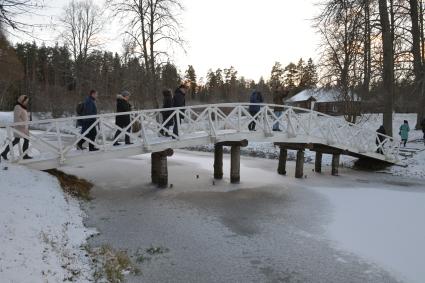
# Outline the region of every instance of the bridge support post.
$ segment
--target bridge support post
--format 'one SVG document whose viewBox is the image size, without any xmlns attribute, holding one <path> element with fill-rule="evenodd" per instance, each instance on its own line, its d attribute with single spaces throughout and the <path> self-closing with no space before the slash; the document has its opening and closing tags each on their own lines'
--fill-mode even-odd
<svg viewBox="0 0 425 283">
<path fill-rule="evenodd" d="M 304 157 L 304 149 L 301 149 L 297 151 L 296 166 L 295 177 L 298 178 L 303 178 Z"/>
<path fill-rule="evenodd" d="M 234 145 L 235 146 L 231 146 L 231 164 L 230 175 L 231 183 L 239 183 L 240 181 L 240 146 Z"/>
<path fill-rule="evenodd" d="M 214 154 L 214 179 L 218 179 L 219 180 L 223 179 L 223 145 L 217 144 L 215 145 Z"/>
<path fill-rule="evenodd" d="M 152 183 L 157 185 L 158 187 L 163 188 L 167 187 L 168 183 L 168 166 L 167 157 L 172 156 L 174 152 L 171 148 L 166 150 L 161 152 L 156 152 L 151 154 L 151 173 Z"/>
<path fill-rule="evenodd" d="M 338 171 L 340 159 L 340 154 L 333 154 L 332 161 L 332 175 L 334 176 L 338 176 Z"/>
<path fill-rule="evenodd" d="M 287 149 L 282 146 L 280 146 L 279 164 L 278 165 L 278 174 L 282 175 L 286 175 L 286 171 L 287 153 Z"/>
<path fill-rule="evenodd" d="M 160 155 L 157 153 L 152 153 L 151 156 L 151 179 L 153 184 L 158 184 L 159 167 L 160 161 Z"/>
<path fill-rule="evenodd" d="M 322 172 L 322 154 L 323 156 L 322 152 L 316 152 L 315 159 L 315 172 L 320 173 Z"/>
</svg>

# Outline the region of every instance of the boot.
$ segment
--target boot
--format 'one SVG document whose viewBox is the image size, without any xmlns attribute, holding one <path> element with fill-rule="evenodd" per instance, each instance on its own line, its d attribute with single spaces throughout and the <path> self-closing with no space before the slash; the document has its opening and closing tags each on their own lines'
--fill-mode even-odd
<svg viewBox="0 0 425 283">
<path fill-rule="evenodd" d="M 1 158 L 2 158 L 7 161 L 8 159 L 7 154 L 8 153 L 5 152 L 1 153 Z"/>
</svg>

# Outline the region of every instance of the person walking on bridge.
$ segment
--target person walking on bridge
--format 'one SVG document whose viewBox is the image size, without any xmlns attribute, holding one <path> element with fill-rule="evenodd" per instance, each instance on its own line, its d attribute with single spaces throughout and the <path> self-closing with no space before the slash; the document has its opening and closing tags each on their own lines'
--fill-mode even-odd
<svg viewBox="0 0 425 283">
<path fill-rule="evenodd" d="M 98 94 L 96 90 L 91 90 L 89 94 L 86 98 L 84 102 L 83 116 L 90 116 L 97 115 L 97 110 L 96 101 Z M 91 127 L 96 122 L 96 118 L 88 118 L 86 119 L 82 119 L 82 125 L 81 134 L 84 134 L 84 137 L 94 142 L 97 135 L 97 131 L 96 126 Z M 85 139 L 80 139 L 76 147 L 80 150 L 84 150 L 83 145 Z M 95 147 L 92 143 L 89 143 L 89 151 L 98 151 L 99 149 Z M 91 129 L 86 133 L 86 132 L 90 127 Z"/>
<path fill-rule="evenodd" d="M 410 130 L 410 128 L 407 120 L 404 120 L 404 122 L 402 126 L 401 124 L 399 135 L 401 136 L 402 142 L 405 148 L 407 143 Z"/>
<path fill-rule="evenodd" d="M 383 125 L 382 124 L 378 130 L 377 131 L 377 135 L 378 133 L 376 140 L 377 149 L 376 152 L 381 154 L 385 153 L 383 151 L 383 147 L 385 143 L 386 137 L 385 138 L 386 132 L 386 131 Z"/>
<path fill-rule="evenodd" d="M 263 103 L 263 98 L 261 92 L 254 90 L 250 97 L 250 103 L 255 104 Z M 259 105 L 250 105 L 249 108 L 250 115 L 253 117 L 261 110 L 261 106 Z M 251 131 L 255 131 L 256 125 L 256 118 L 254 118 L 254 120 L 249 123 L 248 128 Z"/>
<path fill-rule="evenodd" d="M 29 102 L 29 98 L 25 95 L 21 95 L 18 99 L 16 104 L 14 108 L 14 123 L 28 122 L 29 118 L 27 108 Z M 29 147 L 29 141 L 27 137 L 29 136 L 29 128 L 28 124 L 24 125 L 15 126 L 14 129 L 20 133 L 14 132 L 14 139 L 12 142 L 12 147 L 19 143 L 22 138 L 23 140 L 23 150 L 24 154 L 23 159 L 33 159 L 28 155 L 27 151 Z M 4 160 L 8 160 L 8 154 L 11 149 L 9 144 L 1 154 L 1 156 Z"/>
<path fill-rule="evenodd" d="M 283 101 L 285 97 L 290 93 L 281 86 L 273 93 L 273 103 L 277 105 L 283 105 Z M 280 118 L 284 110 L 284 107 L 280 106 L 275 106 L 274 109 L 274 113 L 278 119 L 279 118 Z M 273 125 L 273 131 L 281 131 L 279 126 L 279 122 L 277 120 Z"/>
<path fill-rule="evenodd" d="M 173 100 L 172 93 L 170 89 L 166 89 L 162 91 L 163 97 L 163 103 L 162 108 L 166 109 L 167 108 L 172 108 L 173 106 Z M 169 119 L 173 112 L 172 110 L 161 111 L 162 117 L 162 121 L 166 124 L 162 126 L 168 130 L 172 125 L 173 127 L 173 119 Z M 162 129 L 161 128 L 160 133 L 160 134 L 164 136 L 169 136 L 168 132 L 166 130 Z"/>
<path fill-rule="evenodd" d="M 132 108 L 131 104 L 129 103 L 130 93 L 127 91 L 123 91 L 121 94 L 117 95 L 117 113 L 121 113 L 130 112 Z M 122 131 L 121 129 L 124 129 L 130 125 L 131 121 L 131 119 L 130 114 L 126 114 L 122 115 L 117 115 L 116 118 L 116 125 L 121 128 L 116 131 L 114 138 L 114 140 L 120 135 Z M 130 140 L 130 136 L 127 134 L 125 134 L 125 144 L 129 145 L 132 144 Z M 120 145 L 120 144 L 117 140 L 114 144 L 114 146 L 116 146 Z M 126 131 L 126 132 L 130 132 L 131 128 L 130 126 Z"/>
<path fill-rule="evenodd" d="M 185 107 L 185 96 L 188 88 L 185 84 L 181 84 L 176 90 L 173 97 L 173 107 Z M 178 136 L 179 134 L 178 123 L 179 125 L 181 121 L 183 117 L 184 116 L 179 113 L 178 115 L 174 116 L 174 125 L 173 132 L 175 136 Z M 175 138 L 173 135 L 173 139 Z"/>
</svg>

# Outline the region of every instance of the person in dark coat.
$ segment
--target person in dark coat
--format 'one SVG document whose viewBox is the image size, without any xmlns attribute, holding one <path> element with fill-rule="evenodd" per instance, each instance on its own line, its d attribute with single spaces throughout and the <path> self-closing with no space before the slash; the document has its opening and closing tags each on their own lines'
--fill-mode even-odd
<svg viewBox="0 0 425 283">
<path fill-rule="evenodd" d="M 173 97 L 173 107 L 185 107 L 185 97 L 187 90 L 188 87 L 186 85 L 182 84 L 176 90 Z M 174 135 L 178 136 L 179 135 L 178 130 L 178 125 L 177 120 L 178 118 L 180 123 L 183 118 L 184 117 L 180 114 L 175 116 L 174 117 L 174 126 L 173 131 Z"/>
<path fill-rule="evenodd" d="M 117 113 L 122 113 L 129 112 L 133 109 L 132 108 L 131 104 L 128 102 L 130 97 L 130 93 L 127 91 L 123 91 L 121 94 L 117 95 Z M 117 126 L 123 129 L 127 127 L 131 122 L 131 118 L 129 113 L 124 115 L 117 115 L 116 118 L 116 122 L 115 122 Z M 125 144 L 132 144 L 130 141 L 130 136 L 126 134 L 125 137 Z M 115 132 L 114 140 L 120 135 L 122 131 L 119 129 Z M 114 146 L 116 146 L 120 145 L 120 144 L 117 140 L 114 144 Z M 131 128 L 130 126 L 127 130 L 127 132 L 130 132 Z"/>
<path fill-rule="evenodd" d="M 250 99 L 250 103 L 254 104 L 263 103 L 263 98 L 261 92 L 257 91 L 255 91 L 251 94 Z M 261 110 L 261 106 L 259 105 L 250 105 L 249 107 L 249 111 L 252 117 L 253 117 Z M 255 131 L 256 125 L 256 121 L 254 120 L 249 123 L 248 127 L 250 131 Z"/>
<path fill-rule="evenodd" d="M 83 116 L 88 116 L 97 115 L 97 111 L 96 100 L 98 95 L 96 90 L 91 90 L 89 94 L 86 98 L 84 102 Z M 86 119 L 82 119 L 82 125 L 81 134 L 83 134 L 96 122 L 96 118 L 88 118 Z M 97 130 L 95 125 L 85 134 L 85 138 L 86 138 L 94 142 L 97 135 Z M 80 150 L 84 150 L 83 144 L 85 140 L 81 139 L 76 146 Z M 89 143 L 89 151 L 95 151 L 100 150 L 93 145 L 94 144 Z"/>
<path fill-rule="evenodd" d="M 377 150 L 376 152 L 382 154 L 383 154 L 383 152 L 382 148 L 385 142 L 384 142 L 386 139 L 386 137 L 382 135 L 386 135 L 386 131 L 383 125 L 381 125 L 379 129 L 377 131 L 378 134 L 382 134 L 381 135 L 377 135 L 376 141 L 376 145 L 379 146 L 380 146 Z"/>
<path fill-rule="evenodd" d="M 275 105 L 279 105 L 274 107 L 274 113 L 278 119 L 279 118 L 281 117 L 284 110 L 284 107 L 280 106 L 281 104 L 282 106 L 284 102 L 284 98 L 290 93 L 283 88 L 284 87 L 279 87 L 273 94 L 273 102 Z M 279 126 L 279 122 L 276 121 L 273 125 L 273 131 L 281 131 L 280 127 Z"/>
<path fill-rule="evenodd" d="M 166 109 L 167 108 L 172 108 L 173 106 L 173 100 L 172 93 L 170 89 L 165 89 L 167 90 L 163 90 L 162 95 L 163 93 L 163 103 L 162 108 Z M 169 111 L 163 111 L 161 112 L 163 120 L 161 120 L 165 123 L 164 127 L 168 130 L 172 125 L 173 127 L 173 119 L 169 119 L 173 112 L 172 110 L 167 110 Z M 169 136 L 168 132 L 163 129 L 160 130 L 161 135 L 165 136 Z M 165 121 L 169 120 L 168 121 L 168 122 Z"/>
</svg>

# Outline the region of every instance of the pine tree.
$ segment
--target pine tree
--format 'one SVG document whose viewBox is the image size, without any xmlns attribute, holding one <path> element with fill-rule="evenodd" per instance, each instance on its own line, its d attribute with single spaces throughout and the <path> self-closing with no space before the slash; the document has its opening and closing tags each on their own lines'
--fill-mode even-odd
<svg viewBox="0 0 425 283">
<path fill-rule="evenodd" d="M 298 84 L 297 80 L 298 78 L 298 71 L 297 66 L 293 63 L 291 63 L 287 65 L 284 70 L 284 84 L 286 88 L 290 91 L 294 91 Z"/>
<path fill-rule="evenodd" d="M 185 73 L 185 79 L 189 84 L 189 89 L 190 97 L 194 100 L 197 92 L 197 78 L 195 70 L 193 66 L 189 64 L 188 68 Z"/>
<path fill-rule="evenodd" d="M 317 68 L 313 62 L 313 61 L 310 57 L 309 59 L 306 66 L 303 68 L 303 72 L 299 86 L 300 90 L 314 88 L 317 86 L 318 80 Z"/>
<path fill-rule="evenodd" d="M 173 89 L 177 88 L 180 84 L 181 82 L 181 78 L 179 74 L 175 65 L 169 62 L 162 67 L 161 74 L 161 84 L 162 88 Z"/>
<path fill-rule="evenodd" d="M 283 85 L 283 77 L 284 71 L 280 62 L 275 62 L 274 66 L 272 68 L 271 75 L 269 83 L 269 85 L 272 90 L 272 91 L 276 91 L 277 89 Z"/>
</svg>

